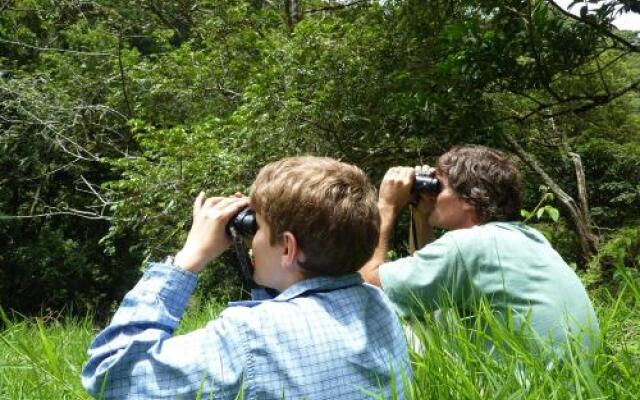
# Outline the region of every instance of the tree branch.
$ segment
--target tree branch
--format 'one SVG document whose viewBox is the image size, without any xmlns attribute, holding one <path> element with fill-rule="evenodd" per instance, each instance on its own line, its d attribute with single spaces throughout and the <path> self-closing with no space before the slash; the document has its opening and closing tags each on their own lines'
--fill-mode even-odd
<svg viewBox="0 0 640 400">
<path fill-rule="evenodd" d="M 4 11 L 6 9 L 11 5 L 12 1 L 13 0 L 4 0 L 0 5 L 0 12 Z"/>
<path fill-rule="evenodd" d="M 512 149 L 521 160 L 530 168 L 540 176 L 568 212 L 571 220 L 575 227 L 578 238 L 580 242 L 583 257 L 585 262 L 589 260 L 593 254 L 597 251 L 598 240 L 597 236 L 593 234 L 591 227 L 587 224 L 582 213 L 575 200 L 560 187 L 551 176 L 549 176 L 543 168 L 541 163 L 531 154 L 525 150 L 511 134 L 504 132 L 503 136 Z M 519 130 L 523 129 L 522 124 L 518 124 Z"/>
<path fill-rule="evenodd" d="M 299 0 L 284 0 L 285 13 L 287 18 L 287 22 L 290 32 L 292 32 L 295 25 L 302 19 L 303 13 L 300 4 Z"/>
<path fill-rule="evenodd" d="M 305 13 L 314 13 L 326 11 L 333 11 L 343 9 L 357 5 L 365 3 L 369 3 L 369 0 L 356 0 L 354 1 L 349 3 L 345 3 L 316 8 L 305 10 Z"/>
<path fill-rule="evenodd" d="M 512 117 L 504 119 L 515 119 L 521 123 L 533 116 L 538 114 L 542 114 L 543 111 L 561 105 L 584 101 L 588 101 L 588 103 L 571 109 L 571 107 L 555 113 L 547 113 L 544 118 L 556 117 L 572 113 L 580 114 L 602 105 L 606 104 L 631 91 L 640 88 L 640 79 L 627 85 L 605 94 L 590 96 L 571 96 L 563 98 L 556 102 L 552 103 L 541 103 L 533 110 L 523 115 L 517 114 L 515 118 Z"/>
<path fill-rule="evenodd" d="M 129 118 L 132 117 L 133 113 L 129 96 L 128 90 L 126 85 L 126 81 L 124 69 L 122 59 L 122 35 L 118 35 L 118 63 L 121 80 L 122 87 L 123 91 L 123 94 L 127 108 Z"/>
<path fill-rule="evenodd" d="M 569 18 L 589 26 L 595 29 L 606 36 L 612 39 L 616 42 L 626 47 L 630 50 L 634 52 L 640 52 L 640 46 L 631 43 L 624 38 L 617 35 L 613 33 L 608 29 L 588 19 L 584 19 L 575 15 L 561 7 L 556 2 L 552 0 L 548 0 L 549 4 L 559 12 Z"/>
<path fill-rule="evenodd" d="M 88 56 L 113 57 L 114 55 L 109 53 L 93 52 L 87 52 L 74 50 L 64 49 L 57 48 L 43 47 L 32 45 L 26 43 L 8 40 L 0 39 L 0 43 L 4 43 L 16 45 L 37 50 L 42 51 L 49 51 L 58 52 Z"/>
<path fill-rule="evenodd" d="M 100 215 L 96 213 L 92 212 L 88 212 L 79 210 L 72 209 L 69 211 L 54 211 L 45 213 L 30 215 L 0 215 L 0 220 L 10 220 L 31 219 L 56 216 L 59 215 L 69 215 L 91 220 L 104 220 L 111 221 L 112 217 L 104 215 Z"/>
</svg>

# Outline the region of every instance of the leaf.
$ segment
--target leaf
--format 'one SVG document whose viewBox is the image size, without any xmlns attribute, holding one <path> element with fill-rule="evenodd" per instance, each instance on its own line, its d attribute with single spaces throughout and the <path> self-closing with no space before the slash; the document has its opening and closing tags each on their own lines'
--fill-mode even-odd
<svg viewBox="0 0 640 400">
<path fill-rule="evenodd" d="M 547 214 L 554 222 L 558 222 L 559 216 L 559 210 L 553 206 L 547 205 L 545 208 Z"/>
<path fill-rule="evenodd" d="M 523 66 L 529 65 L 530 64 L 535 63 L 535 59 L 531 57 L 523 55 L 521 55 L 516 58 L 516 60 L 517 64 Z"/>
<path fill-rule="evenodd" d="M 538 209 L 538 210 L 536 214 L 537 219 L 541 219 L 543 214 L 544 214 L 545 210 L 545 208 L 542 208 Z"/>
</svg>

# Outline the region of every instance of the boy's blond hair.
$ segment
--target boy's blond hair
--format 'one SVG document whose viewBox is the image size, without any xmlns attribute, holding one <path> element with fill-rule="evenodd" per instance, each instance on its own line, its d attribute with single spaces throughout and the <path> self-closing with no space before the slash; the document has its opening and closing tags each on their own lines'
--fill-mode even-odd
<svg viewBox="0 0 640 400">
<path fill-rule="evenodd" d="M 288 231 L 294 235 L 306 259 L 300 264 L 307 274 L 334 276 L 355 272 L 370 259 L 377 244 L 380 226 L 376 192 L 363 171 L 355 166 L 325 157 L 302 156 L 287 158 L 268 164 L 261 169 L 252 186 L 250 195 L 252 207 L 261 215 L 270 227 L 272 244 L 281 243 L 283 232 Z"/>
</svg>

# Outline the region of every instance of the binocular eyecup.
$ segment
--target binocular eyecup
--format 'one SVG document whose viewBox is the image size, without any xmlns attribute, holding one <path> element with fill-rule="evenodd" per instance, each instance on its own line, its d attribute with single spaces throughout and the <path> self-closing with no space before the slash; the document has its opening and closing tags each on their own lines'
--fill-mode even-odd
<svg viewBox="0 0 640 400">
<path fill-rule="evenodd" d="M 417 173 L 415 177 L 415 181 L 412 187 L 411 192 L 415 195 L 422 193 L 436 195 L 442 190 L 440 182 L 437 178 L 426 173 Z"/>
<path fill-rule="evenodd" d="M 233 217 L 229 222 L 226 227 L 227 234 L 231 235 L 231 228 L 233 228 L 237 234 L 247 237 L 253 236 L 257 231 L 258 226 L 255 211 L 249 208 L 245 208 Z"/>
</svg>

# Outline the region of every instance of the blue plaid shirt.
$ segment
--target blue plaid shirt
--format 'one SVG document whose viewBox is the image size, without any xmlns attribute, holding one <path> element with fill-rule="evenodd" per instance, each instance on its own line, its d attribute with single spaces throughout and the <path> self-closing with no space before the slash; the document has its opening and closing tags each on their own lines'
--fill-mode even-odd
<svg viewBox="0 0 640 400">
<path fill-rule="evenodd" d="M 412 376 L 405 341 L 398 319 L 384 294 L 379 289 L 363 283 L 358 273 L 336 278 L 318 277 L 298 282 L 273 299 L 235 302 L 205 327 L 184 335 L 172 336 L 182 316 L 197 282 L 196 275 L 167 265 L 151 264 L 138 284 L 127 294 L 109 326 L 96 337 L 89 350 L 89 360 L 82 373 L 82 383 L 97 398 L 130 399 L 164 398 L 169 399 L 231 399 L 235 398 L 262 399 L 358 399 L 394 395 L 404 399 L 403 383 Z"/>
</svg>

